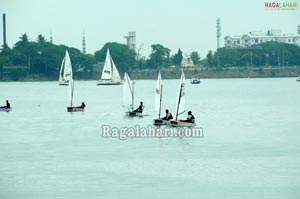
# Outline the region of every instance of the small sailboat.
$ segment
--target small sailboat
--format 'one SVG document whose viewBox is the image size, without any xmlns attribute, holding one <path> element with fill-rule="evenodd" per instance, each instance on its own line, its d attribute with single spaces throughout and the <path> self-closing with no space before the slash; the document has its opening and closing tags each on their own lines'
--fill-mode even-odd
<svg viewBox="0 0 300 199">
<path fill-rule="evenodd" d="M 300 74 L 299 77 L 295 80 L 299 82 L 300 82 Z"/>
<path fill-rule="evenodd" d="M 182 120 L 178 120 L 178 116 L 183 113 L 185 112 L 185 76 L 183 70 L 182 72 L 179 87 L 178 92 L 176 106 L 176 116 L 174 121 L 171 121 L 171 125 L 175 127 L 191 127 L 196 126 L 196 123 L 192 123 L 183 121 Z"/>
<path fill-rule="evenodd" d="M 71 63 L 70 58 L 67 58 L 67 54 L 69 56 L 66 51 L 66 53 L 65 56 L 62 61 L 59 74 L 59 85 L 69 85 L 70 73 L 71 73 L 70 69 Z"/>
<path fill-rule="evenodd" d="M 123 85 L 123 106 L 128 109 L 125 114 L 126 114 L 126 116 L 134 117 L 137 116 L 142 116 L 142 113 L 134 111 L 134 84 L 131 80 L 127 73 L 125 72 L 124 76 Z"/>
<path fill-rule="evenodd" d="M 155 110 L 158 114 L 158 119 L 154 119 L 153 122 L 154 125 L 166 125 L 168 121 L 169 120 L 165 120 L 161 119 L 161 110 L 162 96 L 163 86 L 161 77 L 161 73 L 159 71 L 158 76 L 156 88 L 155 97 Z"/>
<path fill-rule="evenodd" d="M 200 84 L 200 79 L 196 78 L 192 78 L 191 80 L 191 84 Z"/>
<path fill-rule="evenodd" d="M 102 73 L 101 77 L 102 78 L 98 80 L 97 85 L 118 85 L 122 84 L 122 80 L 121 79 L 118 71 L 111 56 L 110 57 L 110 52 L 108 48 L 107 50 L 106 57 Z"/>
<path fill-rule="evenodd" d="M 7 99 L 6 104 L 5 106 L 0 106 L 0 112 L 10 112 L 12 109 L 12 107 L 11 107 L 9 102 L 8 101 Z"/>
<path fill-rule="evenodd" d="M 73 106 L 74 89 L 74 85 L 72 69 L 71 61 L 67 50 L 66 49 L 65 62 L 71 63 L 70 64 L 66 65 L 68 71 L 70 71 L 69 80 L 69 92 L 70 102 L 70 106 L 66 108 L 68 112 L 83 112 L 85 109 L 85 105 L 83 102 L 81 106 L 76 106 L 78 107 Z"/>
</svg>

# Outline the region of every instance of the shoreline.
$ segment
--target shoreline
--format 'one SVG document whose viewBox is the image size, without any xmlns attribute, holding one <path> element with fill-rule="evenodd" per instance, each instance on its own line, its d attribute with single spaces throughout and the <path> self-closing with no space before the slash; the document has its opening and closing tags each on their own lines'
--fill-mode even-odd
<svg viewBox="0 0 300 199">
<path fill-rule="evenodd" d="M 300 74 L 300 67 L 292 67 L 290 68 L 263 68 L 241 69 L 215 70 L 211 69 L 190 68 L 184 69 L 186 79 L 196 78 L 205 79 L 210 79 L 245 78 L 273 78 L 290 77 L 297 78 Z M 146 80 L 157 79 L 158 69 L 144 69 L 142 70 L 132 70 L 128 71 L 130 78 L 134 80 Z M 13 80 L 9 78 L 1 78 L 0 82 L 33 82 L 37 81 L 41 82 L 48 81 L 52 81 L 54 82 L 59 80 L 52 78 L 54 77 L 47 78 L 43 76 L 32 75 L 28 76 L 21 80 Z M 181 69 L 160 69 L 163 79 L 176 79 L 180 78 L 181 73 Z M 78 81 L 98 81 L 100 74 L 89 74 L 87 75 L 75 75 L 74 79 Z"/>
</svg>

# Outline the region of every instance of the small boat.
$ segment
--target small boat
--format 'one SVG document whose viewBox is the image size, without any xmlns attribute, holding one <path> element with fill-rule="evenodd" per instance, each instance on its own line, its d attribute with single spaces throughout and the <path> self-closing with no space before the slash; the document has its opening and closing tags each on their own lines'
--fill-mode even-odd
<svg viewBox="0 0 300 199">
<path fill-rule="evenodd" d="M 300 75 L 296 80 L 296 81 L 300 82 Z"/>
<path fill-rule="evenodd" d="M 125 113 L 126 116 L 133 117 L 139 116 L 139 117 L 143 116 L 142 113 L 134 111 L 134 87 L 133 83 L 127 73 L 125 72 L 124 76 L 123 89 L 123 106 L 128 109 Z"/>
<path fill-rule="evenodd" d="M 71 73 L 70 69 L 71 63 L 69 58 L 67 58 L 67 54 L 66 52 L 65 56 L 62 61 L 59 74 L 59 85 L 65 85 L 65 86 L 69 85 L 70 73 Z"/>
<path fill-rule="evenodd" d="M 74 85 L 72 69 L 71 61 L 67 50 L 66 49 L 65 62 L 71 63 L 67 65 L 66 66 L 68 71 L 70 71 L 69 80 L 69 93 L 70 101 L 70 105 L 71 106 L 67 107 L 67 111 L 70 112 L 83 112 L 85 108 L 86 107 L 73 106 L 74 89 Z"/>
<path fill-rule="evenodd" d="M 165 120 L 161 119 L 161 110 L 162 94 L 163 86 L 161 78 L 161 74 L 159 71 L 158 76 L 156 88 L 155 97 L 155 110 L 158 114 L 158 119 L 154 119 L 153 122 L 154 125 L 159 125 L 157 126 L 163 125 L 167 125 L 168 121 L 169 120 Z"/>
<path fill-rule="evenodd" d="M 0 112 L 10 112 L 12 109 L 12 107 L 9 108 L 5 107 L 0 107 Z"/>
<path fill-rule="evenodd" d="M 102 78 L 98 80 L 97 85 L 118 85 L 122 84 L 122 81 L 118 71 L 111 56 L 110 57 L 110 52 L 108 48 L 107 50 L 106 57 L 102 73 L 101 77 Z"/>
<path fill-rule="evenodd" d="M 179 85 L 178 93 L 177 97 L 176 110 L 176 119 L 171 121 L 171 126 L 176 127 L 191 127 L 196 126 L 196 123 L 194 123 L 186 122 L 182 120 L 178 120 L 178 116 L 183 113 L 185 112 L 185 76 L 183 70 L 181 76 L 181 77 Z"/>
<path fill-rule="evenodd" d="M 192 78 L 191 80 L 191 84 L 200 84 L 200 79 L 196 78 Z"/>
</svg>

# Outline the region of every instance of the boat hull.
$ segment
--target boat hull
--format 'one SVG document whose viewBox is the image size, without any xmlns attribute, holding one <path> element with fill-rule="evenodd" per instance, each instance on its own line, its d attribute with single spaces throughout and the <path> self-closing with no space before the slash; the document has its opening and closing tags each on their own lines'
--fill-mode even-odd
<svg viewBox="0 0 300 199">
<path fill-rule="evenodd" d="M 198 79 L 192 79 L 191 82 L 191 84 L 200 84 L 200 80 Z"/>
<path fill-rule="evenodd" d="M 125 114 L 127 115 L 125 116 L 132 117 L 142 117 L 143 116 L 142 113 L 138 112 L 131 111 L 127 111 Z"/>
<path fill-rule="evenodd" d="M 176 127 L 192 127 L 196 126 L 196 123 L 185 122 L 179 121 L 171 121 L 171 126 Z"/>
<path fill-rule="evenodd" d="M 68 86 L 70 84 L 67 82 L 59 82 L 59 85 L 62 86 Z"/>
<path fill-rule="evenodd" d="M 0 107 L 0 112 L 9 112 L 13 109 L 11 108 L 6 108 L 2 107 L 1 109 Z"/>
<path fill-rule="evenodd" d="M 67 107 L 67 111 L 70 112 L 84 112 L 85 109 L 84 108 L 72 107 Z"/>
<path fill-rule="evenodd" d="M 120 85 L 123 83 L 121 82 L 117 82 L 110 80 L 99 80 L 97 83 L 97 85 Z"/>
<path fill-rule="evenodd" d="M 153 125 L 161 126 L 162 125 L 169 125 L 171 121 L 169 120 L 158 119 L 154 119 L 153 121 Z"/>
</svg>

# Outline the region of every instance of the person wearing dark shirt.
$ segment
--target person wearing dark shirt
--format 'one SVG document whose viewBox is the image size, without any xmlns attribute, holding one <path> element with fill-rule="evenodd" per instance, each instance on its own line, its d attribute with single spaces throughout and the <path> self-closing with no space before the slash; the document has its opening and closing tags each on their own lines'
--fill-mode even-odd
<svg viewBox="0 0 300 199">
<path fill-rule="evenodd" d="M 144 108 L 143 103 L 144 102 L 140 102 L 140 103 L 139 107 L 135 110 L 134 111 L 134 112 L 141 113 L 142 113 Z"/>
<path fill-rule="evenodd" d="M 169 120 L 173 119 L 173 117 L 171 113 L 170 113 L 168 109 L 164 112 L 166 112 L 166 116 L 161 119 L 165 120 Z"/>
<path fill-rule="evenodd" d="M 195 117 L 193 116 L 191 111 L 188 111 L 188 116 L 186 120 L 182 120 L 182 122 L 196 123 L 195 122 Z"/>
</svg>

